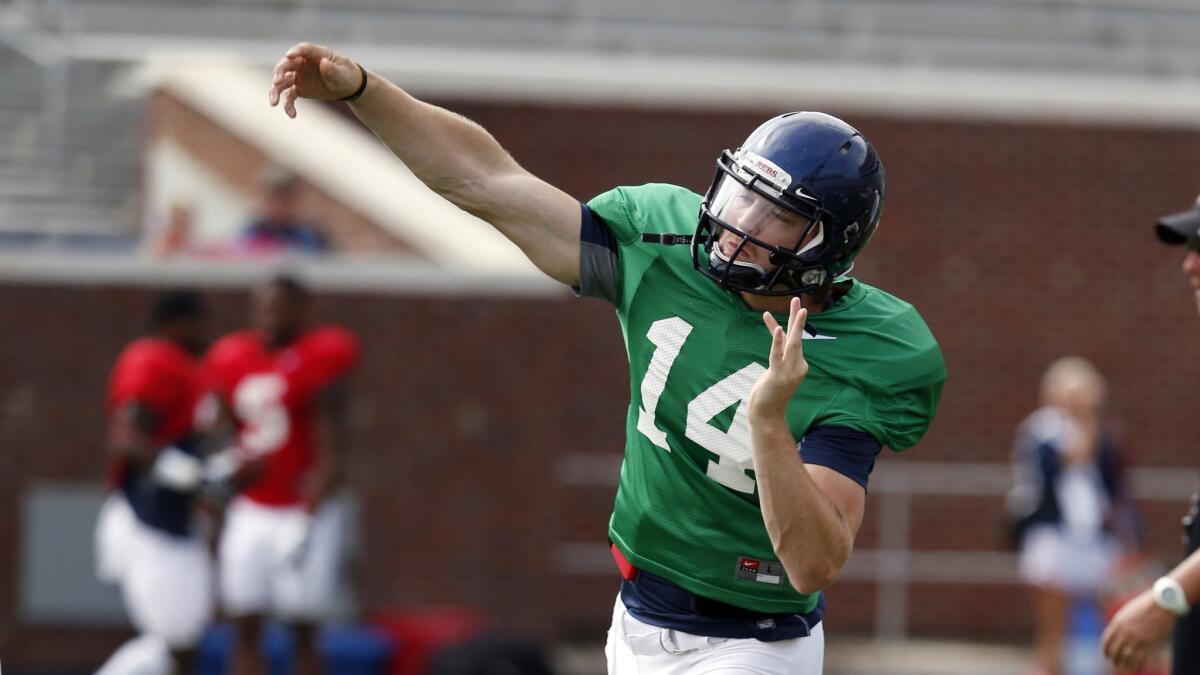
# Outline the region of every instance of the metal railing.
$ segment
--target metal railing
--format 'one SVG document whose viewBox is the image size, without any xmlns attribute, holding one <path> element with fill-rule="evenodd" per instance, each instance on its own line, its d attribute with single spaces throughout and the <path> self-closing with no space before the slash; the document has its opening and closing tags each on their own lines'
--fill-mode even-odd
<svg viewBox="0 0 1200 675">
<path fill-rule="evenodd" d="M 1006 585 L 1019 583 L 1015 554 L 1005 551 L 955 550 L 913 550 L 913 498 L 926 496 L 1001 497 L 1012 487 L 1012 465 L 999 463 L 894 461 L 881 463 L 869 484 L 873 502 L 864 518 L 874 521 L 878 536 L 875 549 L 856 548 L 838 579 L 874 583 L 876 590 L 874 625 L 876 636 L 894 639 L 903 638 L 908 633 L 909 584 L 934 583 L 945 585 Z M 1200 480 L 1200 471 L 1180 468 L 1144 467 L 1131 470 L 1131 481 L 1136 499 L 1147 501 L 1170 501 L 1185 504 Z M 573 488 L 615 489 L 620 473 L 621 455 L 564 454 L 554 469 L 558 483 Z M 604 543 L 564 542 L 557 547 L 558 568 L 566 574 L 588 576 L 614 574 L 611 557 Z M 982 537 L 995 536 L 995 532 L 983 532 Z"/>
</svg>

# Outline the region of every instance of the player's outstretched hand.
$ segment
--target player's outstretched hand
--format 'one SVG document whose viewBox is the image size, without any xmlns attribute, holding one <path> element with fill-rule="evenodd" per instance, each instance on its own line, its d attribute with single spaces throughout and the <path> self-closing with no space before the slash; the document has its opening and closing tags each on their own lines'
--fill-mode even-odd
<svg viewBox="0 0 1200 675">
<path fill-rule="evenodd" d="M 1155 605 L 1152 592 L 1148 590 L 1130 600 L 1116 613 L 1104 631 L 1101 641 L 1104 656 L 1120 669 L 1131 671 L 1139 670 L 1149 654 L 1167 639 L 1176 617 Z"/>
<path fill-rule="evenodd" d="M 792 299 L 789 309 L 788 327 L 785 331 L 768 311 L 763 313 L 763 320 L 772 337 L 768 369 L 758 380 L 752 388 L 749 400 L 751 416 L 782 416 L 797 388 L 807 375 L 809 366 L 803 355 L 803 333 L 808 311 L 802 307 L 800 299 L 796 297 Z"/>
<path fill-rule="evenodd" d="M 285 112 L 291 119 L 296 117 L 295 101 L 298 97 L 320 100 L 340 99 L 355 94 L 362 81 L 362 72 L 353 60 L 324 46 L 302 42 L 291 47 L 273 69 L 273 80 L 268 94 L 270 106 L 276 106 L 282 101 Z"/>
</svg>

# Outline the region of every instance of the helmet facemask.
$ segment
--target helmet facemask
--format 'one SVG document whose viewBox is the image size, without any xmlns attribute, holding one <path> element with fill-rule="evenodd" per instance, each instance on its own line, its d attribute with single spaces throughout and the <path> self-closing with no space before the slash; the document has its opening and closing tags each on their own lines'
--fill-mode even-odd
<svg viewBox="0 0 1200 675">
<path fill-rule="evenodd" d="M 735 154 L 726 150 L 718 160 L 716 175 L 702 205 L 699 223 L 692 244 L 693 261 L 696 268 L 723 288 L 767 296 L 788 296 L 817 291 L 831 279 L 822 259 L 830 250 L 819 201 L 799 188 L 788 189 L 792 184 L 791 177 L 771 162 L 751 152 L 740 150 Z M 795 231 L 795 239 L 788 243 L 771 244 L 757 236 L 767 227 Z M 767 266 L 752 261 L 750 254 L 755 247 L 766 253 Z M 729 232 L 736 241 L 736 247 L 720 243 L 724 232 Z M 754 255 L 760 262 L 764 255 Z"/>
</svg>

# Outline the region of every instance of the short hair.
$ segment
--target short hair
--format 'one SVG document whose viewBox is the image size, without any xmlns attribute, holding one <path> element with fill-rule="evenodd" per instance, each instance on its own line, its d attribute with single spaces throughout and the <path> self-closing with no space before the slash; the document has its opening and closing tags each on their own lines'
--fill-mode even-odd
<svg viewBox="0 0 1200 675">
<path fill-rule="evenodd" d="M 300 186 L 300 180 L 297 175 L 287 170 L 273 166 L 262 171 L 259 176 L 259 184 L 264 191 L 273 193 L 278 192 L 295 192 Z"/>
<path fill-rule="evenodd" d="M 177 320 L 184 319 L 201 318 L 206 314 L 207 310 L 204 302 L 199 293 L 191 289 L 178 288 L 161 291 L 152 302 L 150 313 L 150 323 L 153 328 L 160 328 Z"/>
<path fill-rule="evenodd" d="M 1052 363 L 1043 374 L 1041 390 L 1043 401 L 1047 403 L 1055 404 L 1069 391 L 1079 387 L 1096 388 L 1103 392 L 1105 385 L 1105 379 L 1093 363 L 1086 359 L 1078 356 L 1068 356 L 1059 359 Z"/>
</svg>

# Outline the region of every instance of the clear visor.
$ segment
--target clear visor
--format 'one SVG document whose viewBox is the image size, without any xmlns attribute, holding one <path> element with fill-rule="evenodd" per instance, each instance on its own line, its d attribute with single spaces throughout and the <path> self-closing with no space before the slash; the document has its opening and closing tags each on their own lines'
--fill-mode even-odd
<svg viewBox="0 0 1200 675">
<path fill-rule="evenodd" d="M 763 244 L 797 254 L 801 254 L 818 246 L 823 242 L 823 227 L 809 217 L 790 209 L 747 187 L 727 174 L 722 174 L 719 185 L 709 205 L 709 212 L 716 219 L 736 232 L 726 230 L 717 233 L 719 240 L 749 237 Z M 749 247 L 764 248 L 749 240 L 745 245 Z"/>
</svg>

